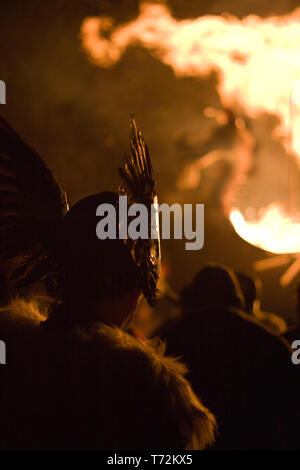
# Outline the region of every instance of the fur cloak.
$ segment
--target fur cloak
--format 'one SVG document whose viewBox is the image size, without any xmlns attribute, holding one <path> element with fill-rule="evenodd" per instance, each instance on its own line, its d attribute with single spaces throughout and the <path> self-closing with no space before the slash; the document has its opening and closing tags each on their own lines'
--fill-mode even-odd
<svg viewBox="0 0 300 470">
<path fill-rule="evenodd" d="M 215 418 L 196 396 L 184 376 L 187 368 L 175 358 L 166 357 L 162 351 L 136 339 L 118 328 L 99 323 L 89 330 L 75 329 L 71 331 L 47 327 L 45 322 L 48 300 L 41 298 L 27 300 L 16 298 L 10 305 L 0 310 L 0 339 L 6 342 L 7 354 L 7 363 L 0 366 L 0 449 L 185 449 L 203 449 L 214 441 Z"/>
</svg>

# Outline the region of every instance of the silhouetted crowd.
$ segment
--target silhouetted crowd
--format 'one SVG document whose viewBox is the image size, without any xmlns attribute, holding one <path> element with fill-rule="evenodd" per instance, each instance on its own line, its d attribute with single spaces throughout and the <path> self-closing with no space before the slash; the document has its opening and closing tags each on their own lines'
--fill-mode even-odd
<svg viewBox="0 0 300 470">
<path fill-rule="evenodd" d="M 141 297 L 141 289 L 138 271 L 122 241 L 108 239 L 100 242 L 94 237 L 95 207 L 111 197 L 110 192 L 84 199 L 73 207 L 64 223 L 63 263 L 60 296 L 54 295 L 55 285 L 47 281 L 21 296 L 11 296 L 11 300 L 0 309 L 0 337 L 7 345 L 7 365 L 1 365 L 0 412 L 0 445 L 2 449 L 200 449 L 208 447 L 215 449 L 299 449 L 299 366 L 292 363 L 290 342 L 293 331 L 286 331 L 284 321 L 275 315 L 261 311 L 257 302 L 257 281 L 243 273 L 235 273 L 227 267 L 215 264 L 205 265 L 178 296 L 165 288 L 156 310 L 149 311 L 148 326 L 140 320 L 142 310 L 134 313 Z M 172 306 L 163 311 L 168 302 Z"/>
<path fill-rule="evenodd" d="M 23 142 L 4 120 L 0 120 L 0 341 L 6 346 L 5 357 L 0 357 L 0 449 L 149 449 L 153 450 L 200 449 L 299 449 L 300 395 L 300 366 L 293 359 L 293 341 L 300 339 L 299 325 L 288 328 L 282 318 L 260 308 L 260 281 L 242 272 L 234 273 L 229 267 L 213 264 L 205 265 L 179 294 L 172 292 L 165 275 L 160 278 L 161 296 L 154 309 L 160 261 L 159 242 L 151 239 L 96 238 L 97 208 L 104 203 L 112 205 L 119 221 L 119 193 L 105 192 L 84 198 L 69 209 L 54 176 L 37 153 Z M 149 153 L 133 120 L 131 126 L 131 156 L 127 159 L 121 174 L 131 200 L 152 203 L 156 196 Z M 142 302 L 144 295 L 150 306 Z"/>
<path fill-rule="evenodd" d="M 181 357 L 187 365 L 189 371 L 188 377 L 196 393 L 215 416 L 218 428 L 213 448 L 218 449 L 288 449 L 299 448 L 299 434 L 297 430 L 299 419 L 299 366 L 293 363 L 291 344 L 284 338 L 289 336 L 284 320 L 274 314 L 257 310 L 255 280 L 243 273 L 235 273 L 229 268 L 215 263 L 203 267 L 181 293 L 179 315 L 164 323 L 155 332 L 166 341 L 167 353 Z"/>
</svg>

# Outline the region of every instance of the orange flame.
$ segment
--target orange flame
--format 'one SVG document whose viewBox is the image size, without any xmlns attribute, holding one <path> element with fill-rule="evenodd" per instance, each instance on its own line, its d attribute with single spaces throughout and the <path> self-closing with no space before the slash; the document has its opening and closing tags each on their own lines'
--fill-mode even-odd
<svg viewBox="0 0 300 470">
<path fill-rule="evenodd" d="M 232 16 L 215 16 L 209 15 L 189 20 L 175 20 L 165 5 L 159 4 L 141 3 L 139 16 L 134 20 L 113 29 L 113 19 L 108 17 L 92 17 L 84 19 L 81 29 L 82 43 L 92 62 L 103 67 L 112 67 L 120 58 L 130 44 L 138 43 L 147 49 L 164 63 L 170 66 L 177 76 L 205 76 L 214 70 L 219 73 L 218 91 L 224 106 L 231 106 L 236 103 L 247 111 L 248 115 L 253 117 L 264 111 L 278 115 L 281 123 L 276 132 L 276 136 L 289 137 L 291 128 L 291 105 L 300 103 L 300 7 L 286 16 L 263 18 L 253 15 L 248 16 L 240 20 Z M 290 144 L 293 150 L 300 155 L 300 132 L 293 132 L 293 138 Z M 300 128 L 300 113 L 295 106 L 293 118 L 293 128 Z"/>
<path fill-rule="evenodd" d="M 277 204 L 273 204 L 264 209 L 260 218 L 253 221 L 246 221 L 241 213 L 238 209 L 233 209 L 230 215 L 230 219 L 237 233 L 245 240 L 250 243 L 267 251 L 278 254 L 285 253 L 295 253 L 300 252 L 300 223 L 285 214 L 284 209 Z"/>
<path fill-rule="evenodd" d="M 188 20 L 178 20 L 173 18 L 167 6 L 161 4 L 141 3 L 139 16 L 134 20 L 114 28 L 112 18 L 100 16 L 84 19 L 81 29 L 82 44 L 92 62 L 103 67 L 111 67 L 118 62 L 128 46 L 137 43 L 144 47 L 165 64 L 172 68 L 176 76 L 206 76 L 215 70 L 219 76 L 217 88 L 224 107 L 231 107 L 236 105 L 245 110 L 248 116 L 255 117 L 264 111 L 278 116 L 280 123 L 273 134 L 288 147 L 288 151 L 300 155 L 300 113 L 297 105 L 300 101 L 300 7 L 288 15 L 263 18 L 253 15 L 245 17 L 241 20 L 229 15 L 217 16 L 208 15 Z M 284 214 L 283 209 L 276 205 L 268 207 L 262 217 L 255 221 L 246 221 L 238 210 L 232 210 L 230 218 L 236 231 L 248 242 L 274 253 L 300 252 L 300 224 Z"/>
</svg>

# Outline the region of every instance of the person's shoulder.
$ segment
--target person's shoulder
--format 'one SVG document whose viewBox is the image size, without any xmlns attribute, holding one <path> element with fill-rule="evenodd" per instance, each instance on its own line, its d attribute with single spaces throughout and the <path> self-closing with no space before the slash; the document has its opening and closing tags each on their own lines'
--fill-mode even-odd
<svg viewBox="0 0 300 470">
<path fill-rule="evenodd" d="M 289 343 L 283 336 L 276 332 L 269 326 L 264 324 L 253 316 L 252 316 L 241 310 L 230 309 L 238 322 L 242 325 L 243 324 L 244 337 L 247 337 L 249 342 L 251 342 L 254 348 L 259 349 L 259 348 L 263 351 L 265 356 L 270 356 L 274 361 L 275 356 L 280 357 L 285 361 L 290 359 L 291 353 L 291 349 Z"/>
<path fill-rule="evenodd" d="M 9 304 L 0 308 L 0 330 L 5 331 L 16 330 L 20 329 L 24 332 L 27 330 L 36 330 L 40 323 L 46 318 L 43 316 L 42 309 L 40 303 L 41 299 L 37 297 L 32 297 L 28 299 L 20 297 L 14 297 Z"/>
<path fill-rule="evenodd" d="M 187 369 L 185 365 L 175 357 L 169 357 L 165 355 L 165 344 L 159 341 L 142 341 L 134 337 L 118 328 L 100 324 L 98 328 L 89 339 L 95 345 L 98 341 L 105 345 L 105 349 L 110 358 L 109 360 L 113 371 L 117 366 L 118 372 L 118 380 L 125 374 L 127 378 L 126 382 L 138 397 L 137 401 L 141 406 L 141 410 L 145 405 L 153 409 L 153 419 L 157 419 L 160 424 L 163 420 L 167 423 L 172 422 L 175 433 L 174 441 L 180 440 L 181 445 L 190 446 L 196 449 L 201 449 L 213 442 L 216 423 L 214 417 L 206 407 L 198 400 L 185 376 Z M 169 442 L 171 430 L 169 424 L 165 430 L 161 428 L 161 433 L 166 435 L 161 438 Z"/>
<path fill-rule="evenodd" d="M 240 309 L 221 306 L 210 306 L 199 311 L 197 315 L 190 315 L 190 318 L 194 317 L 189 326 L 189 331 L 197 330 L 197 336 L 201 328 L 204 332 L 209 330 L 213 336 L 220 336 L 223 338 L 230 338 L 231 341 L 243 343 L 247 344 L 247 348 L 258 350 L 260 346 L 263 351 L 267 350 L 274 352 L 275 351 L 286 356 L 290 354 L 290 348 L 288 342 L 279 334 L 253 316 Z M 199 328 L 194 328 L 196 324 Z"/>
<path fill-rule="evenodd" d="M 189 445 L 195 448 L 202 448 L 214 441 L 215 418 L 197 398 L 185 377 L 186 367 L 176 359 L 165 356 L 163 345 L 154 345 L 147 341 L 142 341 L 117 327 L 101 323 L 89 328 L 76 327 L 63 336 L 60 349 L 55 345 L 55 357 L 65 357 L 66 363 L 59 367 L 67 374 L 71 372 L 72 380 L 82 392 L 80 396 L 86 397 L 83 402 L 96 402 L 95 407 L 101 409 L 102 417 L 107 415 L 103 408 L 104 404 L 110 414 L 112 407 L 120 419 L 120 426 L 130 421 L 130 429 L 143 429 L 135 445 L 143 449 L 148 445 L 152 448 L 184 448 Z M 103 397 L 99 404 L 99 396 Z M 151 432 L 155 428 L 155 433 Z"/>
<path fill-rule="evenodd" d="M 112 357 L 116 357 L 123 362 L 131 360 L 131 364 L 140 365 L 144 372 L 150 368 L 156 377 L 165 370 L 182 375 L 186 373 L 186 366 L 176 359 L 165 355 L 165 344 L 160 341 L 143 340 L 139 339 L 117 327 L 104 324 L 100 324 L 88 332 L 80 332 L 81 339 L 85 340 L 89 345 L 103 349 L 104 348 Z"/>
<path fill-rule="evenodd" d="M 273 339 L 275 338 L 281 342 L 281 337 L 279 332 L 274 331 L 269 325 L 263 323 L 259 318 L 244 311 L 240 309 L 235 309 L 231 308 L 230 310 L 232 315 L 242 323 L 243 323 L 249 327 L 254 331 L 260 334 L 265 337 L 268 337 Z"/>
</svg>

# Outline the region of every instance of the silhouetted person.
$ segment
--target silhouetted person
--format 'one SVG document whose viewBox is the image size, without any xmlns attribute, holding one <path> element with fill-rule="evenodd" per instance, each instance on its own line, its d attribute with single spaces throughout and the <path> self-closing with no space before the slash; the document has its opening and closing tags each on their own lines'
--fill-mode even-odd
<svg viewBox="0 0 300 470">
<path fill-rule="evenodd" d="M 181 357 L 186 363 L 190 372 L 189 378 L 196 392 L 214 413 L 218 421 L 219 431 L 215 445 L 216 449 L 274 449 L 298 447 L 297 427 L 299 420 L 299 369 L 291 362 L 291 352 L 285 342 L 265 329 L 241 309 L 243 301 L 236 277 L 230 269 L 216 265 L 208 265 L 202 269 L 182 292 L 182 319 L 170 329 L 162 331 L 161 335 L 167 341 L 167 352 Z"/>
<path fill-rule="evenodd" d="M 297 320 L 296 324 L 293 325 L 288 328 L 286 332 L 283 333 L 284 338 L 292 345 L 295 340 L 300 340 L 300 285 L 298 285 L 296 290 L 297 296 Z"/>
<path fill-rule="evenodd" d="M 160 253 L 158 240 L 101 239 L 96 236 L 97 208 L 103 203 L 112 204 L 117 216 L 116 224 L 119 228 L 118 194 L 109 192 L 89 196 L 68 209 L 62 193 L 53 176 L 40 157 L 22 141 L 4 121 L 0 119 L 0 172 L 5 170 L 6 177 L 0 174 L 0 185 L 3 201 L 9 201 L 9 210 L 2 204 L 0 226 L 1 260 L 12 259 L 13 268 L 8 278 L 20 294 L 0 310 L 0 338 L 7 344 L 7 364 L 0 367 L 0 449 L 165 449 L 204 448 L 214 440 L 215 418 L 199 401 L 184 376 L 186 368 L 176 360 L 165 357 L 162 352 L 126 333 L 125 329 L 129 324 L 139 299 L 143 294 L 150 304 L 154 304 L 159 273 Z M 141 201 L 148 206 L 155 198 L 155 187 L 149 155 L 141 136 L 132 121 L 131 156 L 120 171 L 124 182 L 128 185 L 127 192 L 129 203 Z M 34 290 L 32 284 L 45 278 L 53 297 L 32 297 Z M 29 287 L 28 298 L 21 294 L 21 285 Z"/>
<path fill-rule="evenodd" d="M 275 333 L 280 334 L 285 333 L 287 326 L 285 320 L 279 316 L 273 313 L 265 311 L 261 309 L 262 285 L 261 281 L 257 278 L 255 279 L 249 275 L 245 273 L 241 272 L 237 272 L 236 275 L 245 300 L 244 306 L 243 310 L 252 315 L 261 323 Z"/>
</svg>

